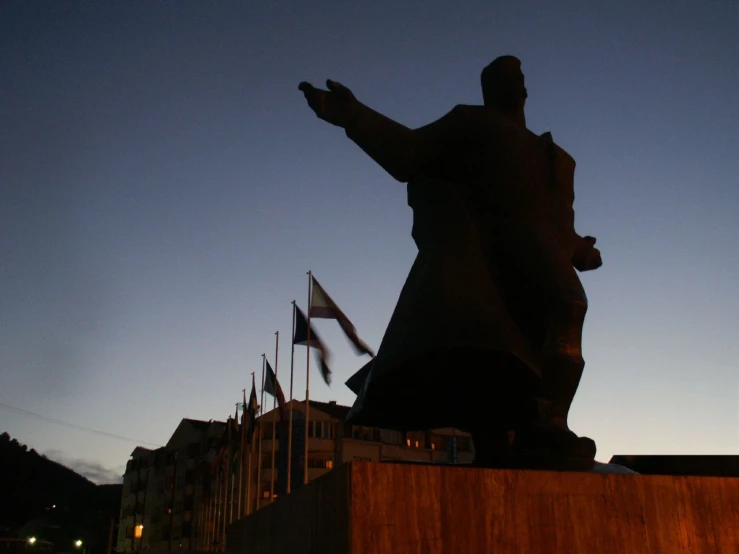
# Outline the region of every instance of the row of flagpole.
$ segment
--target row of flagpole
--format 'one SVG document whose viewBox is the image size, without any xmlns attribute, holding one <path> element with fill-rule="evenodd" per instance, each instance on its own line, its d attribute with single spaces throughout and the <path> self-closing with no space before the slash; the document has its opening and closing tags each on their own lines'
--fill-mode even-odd
<svg viewBox="0 0 739 554">
<path fill-rule="evenodd" d="M 257 403 L 255 372 L 252 372 L 252 389 L 247 404 L 246 389 L 243 389 L 243 407 L 240 424 L 237 404 L 235 417 L 227 420 L 226 431 L 206 458 L 207 482 L 203 489 L 204 510 L 200 510 L 198 521 L 200 541 L 199 549 L 206 551 L 216 550 L 223 551 L 227 524 L 246 516 L 261 507 L 262 494 L 261 485 L 262 461 L 264 401 L 265 391 L 273 397 L 269 500 L 275 499 L 275 458 L 277 447 L 277 411 L 279 407 L 280 421 L 284 421 L 285 398 L 277 379 L 279 342 L 279 331 L 275 331 L 274 370 L 270 365 L 266 355 L 262 353 L 261 397 Z M 290 375 L 290 393 L 288 423 L 286 493 L 290 494 L 293 487 L 292 474 L 294 363 L 295 345 L 306 345 L 305 430 L 303 460 L 303 485 L 309 482 L 310 364 L 310 347 L 320 354 L 320 370 L 325 382 L 330 385 L 329 351 L 311 326 L 311 318 L 335 319 L 353 345 L 357 353 L 375 356 L 368 346 L 359 339 L 353 325 L 308 270 L 308 305 L 307 316 L 301 311 L 296 302 L 292 301 L 292 329 Z M 252 459 L 254 451 L 253 438 L 257 434 L 256 494 L 252 503 Z M 233 440 L 238 432 L 239 436 L 237 452 L 232 452 Z M 258 434 L 255 427 L 259 413 Z M 215 478 L 211 484 L 210 477 L 214 472 Z"/>
</svg>

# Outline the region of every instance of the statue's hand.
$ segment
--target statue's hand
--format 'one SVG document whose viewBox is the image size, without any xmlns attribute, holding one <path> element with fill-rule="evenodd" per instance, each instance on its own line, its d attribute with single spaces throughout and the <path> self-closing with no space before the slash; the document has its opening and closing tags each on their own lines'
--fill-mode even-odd
<svg viewBox="0 0 739 554">
<path fill-rule="evenodd" d="M 575 249 L 573 256 L 573 264 L 576 269 L 581 272 L 595 270 L 602 266 L 602 260 L 600 251 L 594 247 L 596 241 L 595 237 L 585 236 Z"/>
<path fill-rule="evenodd" d="M 299 83 L 299 90 L 303 92 L 309 106 L 316 114 L 321 119 L 339 127 L 345 128 L 355 116 L 359 103 L 349 89 L 338 83 L 327 79 L 327 83 L 328 92 L 314 87 L 310 83 L 304 82 Z"/>
</svg>

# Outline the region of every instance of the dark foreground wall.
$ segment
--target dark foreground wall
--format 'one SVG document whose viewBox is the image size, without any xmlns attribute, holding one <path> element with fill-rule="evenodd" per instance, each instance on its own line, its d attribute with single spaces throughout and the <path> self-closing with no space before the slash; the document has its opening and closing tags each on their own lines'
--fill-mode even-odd
<svg viewBox="0 0 739 554">
<path fill-rule="evenodd" d="M 603 554 L 614 553 L 693 554 L 739 553 L 739 479 L 729 478 L 568 473 L 480 469 L 422 465 L 402 465 L 355 462 L 340 467 L 324 477 L 229 527 L 227 551 L 251 554 L 345 554 L 409 553 L 450 554 L 463 552 Z"/>
</svg>

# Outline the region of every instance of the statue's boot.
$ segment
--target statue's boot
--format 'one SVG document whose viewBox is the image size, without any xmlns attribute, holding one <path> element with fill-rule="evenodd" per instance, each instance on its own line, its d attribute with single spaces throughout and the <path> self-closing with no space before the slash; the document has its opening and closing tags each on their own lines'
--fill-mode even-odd
<svg viewBox="0 0 739 554">
<path fill-rule="evenodd" d="M 550 360 L 546 365 L 544 380 L 540 396 L 536 398 L 532 407 L 533 416 L 529 423 L 516 431 L 512 447 L 512 455 L 516 458 L 518 466 L 557 469 L 587 470 L 593 467 L 596 450 L 596 444 L 591 438 L 579 437 L 568 427 L 568 416 L 584 367 L 584 362 L 580 356 L 559 356 Z"/>
</svg>

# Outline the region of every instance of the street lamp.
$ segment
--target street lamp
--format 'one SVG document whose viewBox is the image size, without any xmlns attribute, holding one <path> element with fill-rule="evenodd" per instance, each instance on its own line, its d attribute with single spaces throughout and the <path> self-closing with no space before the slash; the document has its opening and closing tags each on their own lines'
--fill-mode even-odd
<svg viewBox="0 0 739 554">
<path fill-rule="evenodd" d="M 28 540 L 28 542 L 30 545 L 34 545 L 37 539 L 34 537 L 30 537 Z"/>
<path fill-rule="evenodd" d="M 79 539 L 75 541 L 75 547 L 79 548 L 81 547 L 83 543 L 81 539 L 80 541 Z"/>
</svg>

